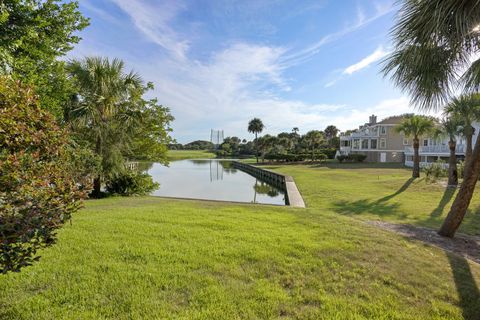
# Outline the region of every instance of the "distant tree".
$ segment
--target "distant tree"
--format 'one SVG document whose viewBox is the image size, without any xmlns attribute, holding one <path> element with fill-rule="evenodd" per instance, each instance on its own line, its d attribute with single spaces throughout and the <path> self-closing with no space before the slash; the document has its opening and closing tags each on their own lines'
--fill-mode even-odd
<svg viewBox="0 0 480 320">
<path fill-rule="evenodd" d="M 7 77 L 0 77 L 0 274 L 18 270 L 40 259 L 36 254 L 38 249 L 52 245 L 55 241 L 57 229 L 61 227 L 81 205 L 80 200 L 84 198 L 90 187 L 88 173 L 84 171 L 85 167 L 76 165 L 84 161 L 69 153 L 68 132 L 60 128 L 50 113 L 39 107 L 39 101 L 33 90 L 20 84 Z M 89 158 L 89 154 L 79 153 L 80 157 Z"/>
<path fill-rule="evenodd" d="M 258 144 L 257 146 L 258 133 L 260 133 L 263 131 L 264 127 L 264 125 L 262 121 L 258 118 L 254 118 L 249 122 L 248 127 L 248 132 L 256 134 L 255 135 L 255 143 L 257 147 L 257 154 L 258 152 Z M 256 161 L 258 164 L 258 153 L 256 156 Z"/>
<path fill-rule="evenodd" d="M 449 139 L 448 143 L 450 154 L 449 159 L 448 182 L 448 187 L 456 187 L 458 184 L 458 174 L 456 152 L 456 142 L 458 136 L 462 134 L 462 123 L 459 118 L 452 116 L 451 117 L 442 119 L 440 123 L 435 132 L 435 137 L 446 137 Z"/>
<path fill-rule="evenodd" d="M 298 127 L 294 127 L 292 130 L 292 133 L 297 134 L 298 134 L 299 130 L 299 128 Z"/>
<path fill-rule="evenodd" d="M 329 141 L 338 135 L 339 131 L 339 130 L 336 126 L 332 125 L 328 125 L 330 126 L 327 126 L 325 130 L 324 129 L 325 136 L 327 140 L 328 141 Z"/>
<path fill-rule="evenodd" d="M 216 147 L 215 146 L 212 142 L 204 140 L 195 140 L 197 141 L 193 141 L 184 145 L 184 149 L 190 150 L 188 149 L 195 150 L 212 150 Z"/>
<path fill-rule="evenodd" d="M 413 162 L 414 162 L 412 176 L 414 178 L 418 178 L 420 175 L 420 159 L 419 152 L 420 142 L 420 137 L 432 133 L 434 129 L 434 120 L 430 117 L 423 116 L 419 115 L 413 115 L 405 118 L 395 129 L 397 132 L 402 133 L 406 136 L 412 138 L 413 140 L 414 155 Z"/>
<path fill-rule="evenodd" d="M 78 32 L 85 28 L 88 24 L 88 19 L 84 18 L 79 10 L 77 1 L 43 0 L 2 0 L 0 4 L 0 73 L 7 73 L 27 84 L 33 85 L 40 100 L 41 107 L 50 110 L 59 120 L 62 115 L 63 107 L 70 97 L 73 88 L 66 75 L 64 59 L 59 59 L 72 49 L 74 44 L 79 42 Z"/>
<path fill-rule="evenodd" d="M 310 149 L 312 157 L 312 162 L 315 158 L 315 151 L 325 140 L 324 134 L 320 131 L 316 130 L 311 130 L 305 134 L 304 139 L 308 148 Z"/>
<path fill-rule="evenodd" d="M 480 94 L 467 94 L 457 97 L 453 98 L 450 103 L 448 103 L 444 109 L 444 113 L 448 116 L 457 118 L 462 121 L 463 132 L 464 137 L 465 135 L 466 144 L 465 163 L 468 163 L 470 161 L 472 154 L 472 142 L 474 131 L 473 122 L 480 120 Z"/>
<path fill-rule="evenodd" d="M 267 134 L 257 139 L 257 149 L 260 153 L 262 158 L 262 162 L 266 161 L 265 160 L 265 156 L 271 149 L 276 143 L 277 139 L 276 137 Z"/>
</svg>

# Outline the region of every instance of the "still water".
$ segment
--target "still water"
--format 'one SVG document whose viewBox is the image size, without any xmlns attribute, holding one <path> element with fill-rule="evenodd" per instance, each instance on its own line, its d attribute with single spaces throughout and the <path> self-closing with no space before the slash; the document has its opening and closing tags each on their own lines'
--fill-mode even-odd
<svg viewBox="0 0 480 320">
<path fill-rule="evenodd" d="M 169 168 L 154 162 L 146 171 L 154 178 L 152 179 L 160 184 L 160 188 L 151 194 L 157 196 L 201 199 L 231 201 L 242 202 L 285 205 L 285 192 L 238 169 L 233 168 L 230 161 L 220 160 L 181 160 L 170 162 Z"/>
</svg>

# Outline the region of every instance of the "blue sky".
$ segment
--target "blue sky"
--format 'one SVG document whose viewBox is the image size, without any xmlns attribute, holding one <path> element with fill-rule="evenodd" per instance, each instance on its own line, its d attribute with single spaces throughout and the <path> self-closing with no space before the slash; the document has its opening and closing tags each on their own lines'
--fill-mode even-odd
<svg viewBox="0 0 480 320">
<path fill-rule="evenodd" d="M 261 118 L 266 126 L 265 133 L 277 133 L 299 127 L 302 134 L 312 129 L 323 129 L 332 123 L 343 130 L 354 128 L 367 120 L 372 112 L 381 118 L 391 115 L 414 111 L 406 95 L 395 89 L 389 80 L 382 77 L 378 63 L 391 49 L 391 42 L 388 34 L 398 10 L 391 0 L 296 0 L 258 0 L 252 1 L 214 0 L 80 0 L 80 8 L 84 15 L 91 18 L 91 25 L 81 33 L 83 39 L 68 57 L 75 58 L 87 55 L 98 55 L 122 58 L 128 68 L 139 72 L 146 81 L 152 81 L 156 88 L 152 95 L 158 97 L 159 102 L 169 107 L 175 118 L 173 136 L 181 143 L 199 139 L 209 139 L 210 129 L 223 129 L 226 135 L 252 139 L 246 129 L 248 121 L 255 116 Z"/>
</svg>

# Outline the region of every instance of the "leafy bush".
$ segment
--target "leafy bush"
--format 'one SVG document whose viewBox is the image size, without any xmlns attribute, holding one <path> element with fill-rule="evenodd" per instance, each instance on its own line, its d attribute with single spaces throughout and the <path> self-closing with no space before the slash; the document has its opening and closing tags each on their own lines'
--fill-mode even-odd
<svg viewBox="0 0 480 320">
<path fill-rule="evenodd" d="M 39 259 L 36 255 L 38 249 L 54 244 L 56 230 L 62 226 L 81 205 L 81 199 L 85 197 L 90 187 L 86 181 L 81 185 L 74 179 L 78 177 L 69 164 L 70 157 L 67 150 L 68 137 L 67 132 L 59 128 L 50 114 L 39 107 L 38 99 L 32 90 L 6 77 L 0 77 L 0 273 L 6 273 L 10 271 L 17 271 Z"/>
<path fill-rule="evenodd" d="M 434 163 L 433 163 L 429 166 L 423 168 L 423 170 L 426 176 L 426 180 L 429 182 L 434 182 L 438 180 L 440 178 L 447 177 L 448 173 L 448 171 L 445 167 L 445 162 L 441 160 L 438 160 Z"/>
<path fill-rule="evenodd" d="M 146 195 L 159 188 L 159 184 L 153 181 L 151 176 L 145 173 L 141 173 L 134 171 L 128 170 L 124 170 L 126 171 L 117 174 L 111 178 L 106 182 L 106 188 L 107 192 L 111 194 L 115 194 L 124 196 L 137 195 Z"/>
<path fill-rule="evenodd" d="M 341 155 L 337 156 L 337 160 L 340 162 L 348 161 L 351 162 L 363 162 L 367 157 L 366 155 L 360 154 L 350 154 L 348 155 Z"/>
<path fill-rule="evenodd" d="M 336 154 L 337 150 L 336 148 L 321 148 L 323 149 L 319 149 L 319 153 L 321 153 L 326 155 L 328 159 L 334 159 Z"/>
</svg>

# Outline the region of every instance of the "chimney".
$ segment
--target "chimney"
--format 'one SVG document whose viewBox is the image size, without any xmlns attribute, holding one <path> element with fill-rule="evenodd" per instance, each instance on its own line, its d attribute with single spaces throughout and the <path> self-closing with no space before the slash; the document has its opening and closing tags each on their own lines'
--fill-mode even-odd
<svg viewBox="0 0 480 320">
<path fill-rule="evenodd" d="M 376 124 L 377 120 L 377 116 L 373 115 L 372 114 L 369 118 L 369 124 L 372 125 Z"/>
</svg>

